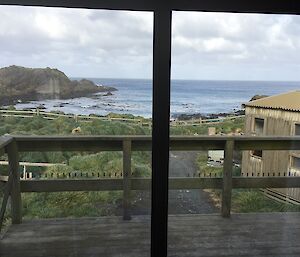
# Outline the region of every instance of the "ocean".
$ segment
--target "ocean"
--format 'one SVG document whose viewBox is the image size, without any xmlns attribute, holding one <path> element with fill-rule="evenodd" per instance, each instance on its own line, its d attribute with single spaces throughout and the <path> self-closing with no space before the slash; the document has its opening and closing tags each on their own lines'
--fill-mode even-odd
<svg viewBox="0 0 300 257">
<path fill-rule="evenodd" d="M 241 108 L 241 104 L 248 101 L 256 94 L 265 95 L 272 95 L 295 90 L 300 90 L 300 82 L 259 81 L 228 81 L 184 80 L 172 80 L 171 89 L 171 115 L 200 113 L 205 114 L 227 112 L 231 112 Z M 110 96 L 106 96 L 102 93 L 89 97 L 73 98 L 75 99 L 33 101 L 29 103 L 20 103 L 16 105 L 16 109 L 31 108 L 35 108 L 42 104 L 49 111 L 56 110 L 74 114 L 82 114 L 87 115 L 92 114 L 105 115 L 111 112 L 123 114 L 132 114 L 147 117 L 152 117 L 152 81 L 144 79 L 112 79 L 90 78 L 94 82 L 99 85 L 112 86 L 118 89 Z"/>
</svg>

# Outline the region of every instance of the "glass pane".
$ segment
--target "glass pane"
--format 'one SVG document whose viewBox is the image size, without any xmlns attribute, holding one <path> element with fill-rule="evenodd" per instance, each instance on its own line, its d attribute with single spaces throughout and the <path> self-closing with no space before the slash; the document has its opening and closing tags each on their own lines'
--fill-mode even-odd
<svg viewBox="0 0 300 257">
<path fill-rule="evenodd" d="M 103 256 L 132 256 L 133 251 L 138 256 L 150 256 L 151 167 L 152 95 L 152 53 L 153 13 L 77 9 L 0 6 L 0 113 L 0 136 L 18 136 L 17 145 L 19 152 L 20 162 L 17 171 L 21 181 L 22 197 L 21 213 L 24 223 L 11 228 L 11 219 L 10 207 L 15 205 L 15 198 L 8 202 L 3 229 L 9 229 L 1 242 L 1 255 L 23 256 L 25 250 L 27 256 L 39 254 L 37 249 L 43 249 L 43 254 L 50 256 L 92 255 Z M 11 155 L 3 155 L 0 160 L 0 172 L 1 205 L 4 198 L 5 185 L 9 185 L 8 160 L 18 155 L 16 151 Z M 13 242 L 9 240 L 10 237 L 23 238 Z M 23 233 L 31 234 L 31 237 L 22 237 Z"/>
<path fill-rule="evenodd" d="M 264 130 L 264 119 L 256 118 L 255 119 L 254 128 L 254 132 L 258 135 L 262 135 Z"/>
<path fill-rule="evenodd" d="M 300 124 L 295 124 L 295 135 L 298 135 L 296 136 L 300 135 Z"/>
<path fill-rule="evenodd" d="M 299 134 L 300 80 L 298 69 L 299 63 L 299 35 L 295 29 L 300 20 L 298 16 L 278 15 L 214 13 L 193 12 L 173 12 L 172 62 L 171 118 L 170 125 L 172 150 L 170 154 L 169 187 L 169 256 L 248 256 L 299 254 L 299 249 L 294 251 L 296 244 L 290 244 L 291 237 L 297 242 L 300 230 L 295 228 L 294 220 L 299 218 L 300 189 L 298 187 L 299 152 L 300 148 L 297 137 L 289 138 L 290 142 L 280 141 L 282 136 L 290 137 Z M 268 135 L 271 141 L 260 139 Z"/>
</svg>

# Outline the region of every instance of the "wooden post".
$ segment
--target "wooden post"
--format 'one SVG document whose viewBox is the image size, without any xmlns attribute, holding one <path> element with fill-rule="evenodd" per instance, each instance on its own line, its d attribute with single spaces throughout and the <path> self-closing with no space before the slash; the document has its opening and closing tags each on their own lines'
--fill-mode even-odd
<svg viewBox="0 0 300 257">
<path fill-rule="evenodd" d="M 223 178 L 222 197 L 222 205 L 221 212 L 223 217 L 230 217 L 231 203 L 232 184 L 232 180 L 233 160 L 234 144 L 234 140 L 227 140 L 225 146 L 223 174 Z"/>
<path fill-rule="evenodd" d="M 11 193 L 12 179 L 11 173 L 9 173 L 8 181 L 5 188 L 4 192 L 3 199 L 0 212 L 0 231 L 1 231 L 4 219 L 4 217 L 8 200 L 10 193 Z"/>
<path fill-rule="evenodd" d="M 78 122 L 78 115 L 74 114 L 74 118 L 75 122 Z"/>
<path fill-rule="evenodd" d="M 5 154 L 5 152 L 4 148 L 0 148 L 0 157 Z"/>
<path fill-rule="evenodd" d="M 130 195 L 131 185 L 131 141 L 129 140 L 124 140 L 123 143 L 123 219 L 125 220 L 129 220 L 131 219 L 130 212 L 131 199 Z"/>
<path fill-rule="evenodd" d="M 12 218 L 12 223 L 15 224 L 19 224 L 22 222 L 21 205 L 21 197 L 20 184 L 19 163 L 19 156 L 17 144 L 15 140 L 14 140 L 7 146 L 7 150 L 9 165 L 10 172 L 12 177 L 11 200 Z"/>
</svg>

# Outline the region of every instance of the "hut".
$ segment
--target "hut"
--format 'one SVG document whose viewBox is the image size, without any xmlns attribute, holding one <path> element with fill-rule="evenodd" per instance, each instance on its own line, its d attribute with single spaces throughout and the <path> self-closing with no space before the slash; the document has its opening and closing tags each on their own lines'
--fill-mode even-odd
<svg viewBox="0 0 300 257">
<path fill-rule="evenodd" d="M 266 97 L 243 104 L 245 108 L 245 135 L 250 136 L 256 136 L 260 135 L 271 136 L 300 136 L 300 91 L 294 91 L 273 96 Z M 300 176 L 300 151 L 263 151 L 259 149 L 254 149 L 251 151 L 244 151 L 242 157 L 242 176 Z M 300 189 L 292 188 L 288 189 L 270 189 L 268 190 L 274 197 L 300 203 Z"/>
</svg>

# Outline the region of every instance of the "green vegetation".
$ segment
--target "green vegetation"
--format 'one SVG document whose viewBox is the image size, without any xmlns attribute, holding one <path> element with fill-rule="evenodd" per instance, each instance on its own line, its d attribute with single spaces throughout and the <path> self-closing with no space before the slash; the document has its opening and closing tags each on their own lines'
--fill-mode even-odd
<svg viewBox="0 0 300 257">
<path fill-rule="evenodd" d="M 66 192 L 62 193 L 37 193 L 23 194 L 23 200 L 24 214 L 25 218 L 41 217 L 90 216 L 112 214 L 118 211 L 115 207 L 119 205 L 122 197 L 121 192 Z M 37 116 L 32 118 L 6 117 L 0 117 L 0 135 L 10 134 L 13 135 L 71 135 L 74 128 L 80 127 L 80 131 L 75 135 L 143 135 L 150 134 L 150 128 L 130 123 L 113 121 L 113 122 L 96 120 L 89 122 L 77 122 L 73 119 L 63 117 L 53 120 L 48 120 Z M 81 171 L 90 175 L 99 173 L 101 178 L 106 174 L 116 174 L 120 178 L 122 171 L 122 152 L 103 152 L 97 153 L 79 152 L 30 152 L 20 154 L 21 161 L 36 162 L 64 163 L 68 165 L 56 165 L 48 168 L 28 167 L 26 171 L 33 172 L 34 175 L 41 174 L 47 175 L 54 174 L 71 173 L 75 171 Z M 144 176 L 149 176 L 151 172 L 150 164 L 151 156 L 149 152 L 132 152 L 132 168 L 133 176 L 139 177 Z M 7 167 L 3 165 L 0 169 L 0 173 L 7 173 Z"/>
<path fill-rule="evenodd" d="M 108 192 L 71 192 L 49 193 L 27 193 L 22 195 L 23 203 L 23 216 L 26 218 L 43 218 L 66 217 L 72 216 L 73 217 L 91 216 L 112 215 L 118 214 L 118 210 L 114 207 L 121 205 L 122 193 L 123 192 L 112 191 Z"/>
<path fill-rule="evenodd" d="M 216 127 L 215 125 L 217 133 L 222 133 L 227 134 L 240 131 L 242 132 L 244 131 L 244 127 L 245 119 L 243 118 L 239 118 L 234 120 L 228 121 L 226 121 L 222 123 L 219 123 Z"/>
<path fill-rule="evenodd" d="M 232 192 L 232 211 L 237 213 L 260 212 L 279 212 L 296 211 L 300 211 L 300 206 L 293 205 L 287 202 L 279 202 L 269 198 L 259 189 L 234 189 Z M 222 177 L 223 173 L 223 168 L 219 167 L 207 166 L 207 154 L 203 152 L 198 154 L 197 163 L 198 169 L 201 175 L 201 176 Z M 208 190 L 210 193 L 212 198 L 217 206 L 221 205 L 221 190 Z M 233 171 L 233 176 L 240 176 L 240 168 L 235 167 Z"/>
<path fill-rule="evenodd" d="M 300 207 L 292 204 L 286 203 L 282 203 L 271 199 L 265 196 L 261 191 L 257 189 L 251 190 L 239 190 L 235 189 L 237 190 L 233 190 L 232 199 L 232 210 L 235 212 L 279 212 L 296 211 L 300 211 Z"/>
<path fill-rule="evenodd" d="M 171 127 L 170 131 L 172 135 L 207 135 L 209 126 L 210 127 L 215 127 L 216 129 L 216 133 L 219 134 L 226 134 L 233 133 L 239 131 L 244 131 L 244 118 L 238 118 L 236 119 L 231 121 L 227 120 L 227 121 L 221 123 L 217 123 L 209 124 L 210 123 L 199 125 L 201 126 L 191 126 Z"/>
<path fill-rule="evenodd" d="M 23 194 L 23 205 L 25 218 L 43 218 L 73 216 L 77 217 L 84 216 L 114 215 L 121 213 L 121 208 L 122 192 L 64 192 L 62 193 L 31 193 Z M 60 117 L 54 120 L 47 120 L 38 116 L 32 118 L 0 117 L 0 135 L 8 134 L 17 135 L 71 135 L 74 128 L 81 128 L 75 135 L 150 135 L 151 128 L 128 122 L 94 120 L 87 122 L 78 122 L 71 118 Z M 66 165 L 57 165 L 46 168 L 31 167 L 26 170 L 34 174 L 51 176 L 51 174 L 61 175 L 76 172 L 82 172 L 90 177 L 96 174 L 102 178 L 111 174 L 116 177 L 122 177 L 122 152 L 101 152 L 97 153 L 83 152 L 35 152 L 33 153 L 21 153 L 20 157 L 22 161 L 58 163 Z M 233 212 L 256 212 L 279 211 L 300 211 L 300 207 L 271 200 L 258 190 L 233 190 L 232 203 Z M 244 130 L 244 118 L 217 124 L 203 124 L 199 126 L 193 126 L 171 127 L 171 135 L 207 135 L 208 127 L 214 126 L 218 134 L 227 134 Z M 151 156 L 149 152 L 132 152 L 132 172 L 134 177 L 145 177 L 151 175 Z M 222 167 L 207 166 L 207 153 L 201 152 L 198 156 L 197 161 L 198 169 L 201 176 L 222 177 Z M 107 117 L 114 118 L 142 118 L 131 115 L 120 115 L 111 113 Z M 220 199 L 220 191 L 215 190 L 211 191 L 212 198 Z M 240 169 L 235 167 L 234 176 L 240 176 Z M 0 167 L 0 173 L 6 173 L 6 166 Z"/>
<path fill-rule="evenodd" d="M 122 192 L 65 192 L 61 193 L 31 193 L 23 194 L 23 205 L 25 218 L 43 218 L 73 216 L 77 217 L 84 216 L 92 216 L 120 214 L 120 206 L 122 198 Z M 32 118 L 0 117 L 0 135 L 8 134 L 17 135 L 71 135 L 74 128 L 81 128 L 75 135 L 150 135 L 151 128 L 128 122 L 108 121 L 96 120 L 85 122 L 63 117 L 52 120 L 48 120 L 37 116 Z M 22 161 L 58 163 L 59 164 L 45 168 L 31 167 L 26 170 L 35 174 L 51 176 L 51 174 L 72 174 L 76 172 L 82 172 L 90 177 L 99 173 L 100 177 L 114 176 L 115 177 L 122 177 L 122 152 L 102 152 L 98 153 L 76 152 L 35 152 L 33 153 L 21 153 L 20 157 Z M 279 211 L 300 211 L 300 207 L 275 201 L 268 198 L 259 190 L 233 190 L 232 201 L 232 208 L 234 212 L 256 212 Z M 216 124 L 203 124 L 199 126 L 191 126 L 171 127 L 171 135 L 207 135 L 208 127 L 215 126 L 217 134 L 227 134 L 244 130 L 244 118 L 234 120 Z M 132 152 L 132 174 L 136 177 L 151 176 L 151 156 L 149 152 Z M 202 152 L 198 154 L 197 162 L 198 170 L 201 175 L 216 177 L 222 176 L 222 167 L 207 166 L 207 153 Z M 112 113 L 107 116 L 113 118 L 138 118 L 131 115 L 121 115 Z M 220 197 L 220 191 L 214 189 L 211 193 L 218 203 Z M 240 176 L 240 168 L 234 168 L 234 176 Z M 6 167 L 1 166 L 0 173 L 6 173 Z"/>
<path fill-rule="evenodd" d="M 23 194 L 23 200 L 24 214 L 25 218 L 40 218 L 74 216 L 76 217 L 85 216 L 113 215 L 122 213 L 120 208 L 122 197 L 122 192 L 64 192 L 62 193 L 31 193 Z M 128 122 L 94 120 L 87 122 L 76 122 L 74 119 L 61 117 L 54 120 L 47 120 L 38 116 L 32 118 L 4 117 L 0 117 L 0 135 L 10 134 L 15 135 L 71 135 L 74 128 L 81 128 L 75 135 L 150 135 L 151 128 Z M 35 162 L 44 162 L 66 164 L 64 165 L 57 165 L 46 168 L 31 167 L 26 170 L 35 174 L 43 175 L 59 174 L 59 175 L 71 173 L 76 171 L 82 172 L 90 177 L 96 174 L 102 177 L 112 174 L 117 177 L 122 177 L 122 152 L 101 152 L 97 153 L 83 152 L 48 152 L 44 153 L 38 152 L 33 153 L 21 153 L 20 157 L 22 161 Z M 300 207 L 289 204 L 280 203 L 266 197 L 263 193 L 258 190 L 233 190 L 232 205 L 233 212 L 289 211 L 299 211 Z M 244 119 L 240 118 L 233 121 L 227 121 L 223 123 L 213 124 L 203 124 L 200 126 L 193 126 L 171 127 L 171 134 L 176 135 L 207 135 L 208 127 L 214 126 L 218 134 L 222 133 L 226 134 L 244 130 Z M 132 152 L 132 168 L 133 176 L 138 177 L 143 177 L 150 176 L 151 172 L 151 156 L 149 152 Z M 207 153 L 202 152 L 198 154 L 197 162 L 198 168 L 201 175 L 216 177 L 222 176 L 222 167 L 207 166 Z M 128 115 L 108 114 L 110 118 L 141 118 Z M 219 199 L 221 194 L 218 190 L 210 191 L 213 197 Z M 239 177 L 240 173 L 240 168 L 235 168 L 234 175 Z M 0 169 L 0 173 L 5 173 L 7 168 L 3 165 Z"/>
<path fill-rule="evenodd" d="M 47 120 L 39 116 L 36 116 L 32 118 L 6 117 L 0 117 L 0 135 L 8 134 L 17 135 L 70 135 L 73 129 L 79 127 L 81 128 L 81 131 L 77 134 L 82 135 L 143 135 L 150 134 L 150 129 L 146 127 L 141 127 L 140 125 L 136 124 L 115 121 L 113 122 L 108 121 L 94 120 L 87 122 L 77 122 L 73 119 L 69 118 L 61 117 L 54 120 Z"/>
<path fill-rule="evenodd" d="M 264 192 L 258 189 L 234 189 L 232 192 L 232 202 L 231 204 L 232 212 L 237 213 L 273 212 L 287 212 L 300 211 L 300 206 L 296 205 L 286 202 L 279 202 L 275 200 L 268 198 L 264 193 Z M 221 206 L 221 190 L 207 190 L 210 194 L 215 204 L 219 207 Z"/>
</svg>

